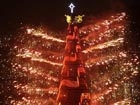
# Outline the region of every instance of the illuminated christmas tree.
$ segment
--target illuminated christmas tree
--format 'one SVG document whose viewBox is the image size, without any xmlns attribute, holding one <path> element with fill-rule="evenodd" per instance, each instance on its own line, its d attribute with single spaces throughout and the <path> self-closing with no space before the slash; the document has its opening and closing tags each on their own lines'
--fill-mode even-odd
<svg viewBox="0 0 140 105">
<path fill-rule="evenodd" d="M 82 28 L 78 26 L 82 21 L 83 15 L 74 16 L 66 15 L 68 24 L 67 34 L 65 34 L 64 30 L 60 30 L 61 33 L 55 31 L 48 28 L 46 31 L 46 26 L 23 26 L 18 32 L 17 37 L 15 37 L 13 45 L 10 45 L 10 53 L 13 54 L 12 58 L 10 63 L 12 67 L 7 78 L 12 77 L 12 79 L 7 79 L 6 83 L 9 84 L 9 83 L 14 87 L 6 86 L 14 95 L 5 94 L 3 98 L 7 98 L 5 105 L 26 105 L 57 105 L 56 100 L 61 105 L 119 105 L 117 104 L 124 105 L 139 105 L 140 95 L 140 84 L 139 86 L 140 66 L 139 53 L 135 52 L 134 48 L 129 45 L 133 44 L 130 42 L 132 38 L 128 38 L 133 34 L 129 30 L 129 23 L 128 14 L 123 11 L 119 12 L 109 13 L 107 12 L 103 15 L 102 15 L 97 19 L 98 16 L 86 16 L 86 18 L 82 24 Z M 5 74 L 7 74 L 4 69 Z M 56 25 L 59 27 L 59 24 Z"/>
</svg>

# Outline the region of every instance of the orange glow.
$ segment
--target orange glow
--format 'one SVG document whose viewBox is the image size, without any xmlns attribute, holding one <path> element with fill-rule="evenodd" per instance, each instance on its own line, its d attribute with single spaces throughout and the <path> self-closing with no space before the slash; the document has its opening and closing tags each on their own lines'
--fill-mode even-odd
<svg viewBox="0 0 140 105">
<path fill-rule="evenodd" d="M 123 43 L 124 42 L 124 38 L 117 38 L 119 39 L 109 41 L 102 44 L 99 44 L 96 46 L 91 47 L 86 49 L 87 50 L 81 51 L 84 53 L 92 52 L 94 50 L 107 48 L 113 46 L 111 47 L 116 46 L 117 46 Z"/>
</svg>

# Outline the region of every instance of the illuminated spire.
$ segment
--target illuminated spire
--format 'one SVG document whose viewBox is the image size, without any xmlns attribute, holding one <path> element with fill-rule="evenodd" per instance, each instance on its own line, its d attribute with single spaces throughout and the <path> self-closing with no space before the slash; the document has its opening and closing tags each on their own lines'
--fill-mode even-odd
<svg viewBox="0 0 140 105">
<path fill-rule="evenodd" d="M 71 11 L 71 13 L 73 13 L 75 6 L 72 2 L 69 6 L 69 7 Z"/>
</svg>

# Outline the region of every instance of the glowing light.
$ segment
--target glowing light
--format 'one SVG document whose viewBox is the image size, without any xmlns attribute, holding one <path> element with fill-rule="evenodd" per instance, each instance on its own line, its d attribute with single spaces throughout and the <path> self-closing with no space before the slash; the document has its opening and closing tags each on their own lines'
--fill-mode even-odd
<svg viewBox="0 0 140 105">
<path fill-rule="evenodd" d="M 80 32 L 86 34 L 83 38 L 83 39 L 88 40 L 94 40 L 92 39 L 96 40 L 96 37 L 100 36 L 100 37 L 104 36 L 109 37 L 113 36 L 111 32 L 114 30 L 119 30 L 120 33 L 124 33 L 125 27 L 124 22 L 125 24 L 125 20 L 126 14 L 125 12 L 121 12 L 123 13 L 119 13 L 113 16 L 113 17 L 111 16 L 107 18 L 109 19 L 101 21 L 97 21 L 97 23 L 95 23 L 95 25 L 90 24 L 90 25 L 85 26 L 80 29 Z M 118 24 L 113 24 L 117 22 L 118 22 Z M 88 34 L 91 33 L 93 34 Z M 112 28 L 109 28 L 110 27 Z"/>
<path fill-rule="evenodd" d="M 72 2 L 69 6 L 69 7 L 71 11 L 71 13 L 73 13 L 75 6 Z"/>
<path fill-rule="evenodd" d="M 31 34 L 33 31 L 33 29 L 27 29 L 27 34 Z"/>
<path fill-rule="evenodd" d="M 26 52 L 23 54 L 19 54 L 15 56 L 25 58 L 31 58 L 32 61 L 35 61 L 47 63 L 52 65 L 61 66 L 62 66 L 62 64 L 53 62 L 48 60 L 43 59 L 38 57 L 35 57 L 37 56 L 30 52 L 26 53 Z"/>
<path fill-rule="evenodd" d="M 49 61 L 44 59 L 38 58 L 31 58 L 31 60 L 36 61 L 47 63 L 55 66 L 62 66 L 62 64 Z"/>
<path fill-rule="evenodd" d="M 44 39 L 50 40 L 62 43 L 66 42 L 62 40 L 54 37 L 50 36 L 47 34 L 41 32 L 33 31 L 33 29 L 27 29 L 27 33 L 28 33 L 35 36 L 40 37 L 42 37 Z"/>
<path fill-rule="evenodd" d="M 81 52 L 86 53 L 94 51 L 92 50 L 103 49 L 109 47 L 113 46 L 111 47 L 119 45 L 122 43 L 123 43 L 124 38 L 123 40 L 123 38 L 118 38 L 118 39 L 107 42 L 103 43 L 104 44 L 99 44 L 96 46 L 91 47 Z"/>
<path fill-rule="evenodd" d="M 84 15 L 77 15 L 79 16 L 75 16 L 75 20 L 77 23 L 81 23 L 83 20 Z"/>
<path fill-rule="evenodd" d="M 125 104 L 130 105 L 131 105 L 131 100 L 128 98 L 129 99 L 125 99 L 117 102 L 112 105 L 121 105 L 119 104 L 123 105 L 127 105 Z"/>
<path fill-rule="evenodd" d="M 65 15 L 67 23 L 71 23 L 72 19 L 71 16 L 67 15 Z"/>
</svg>

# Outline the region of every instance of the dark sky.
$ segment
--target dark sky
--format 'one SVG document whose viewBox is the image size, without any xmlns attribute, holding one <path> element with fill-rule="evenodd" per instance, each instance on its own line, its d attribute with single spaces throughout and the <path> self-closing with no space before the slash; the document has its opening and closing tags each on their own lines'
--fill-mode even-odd
<svg viewBox="0 0 140 105">
<path fill-rule="evenodd" d="M 126 4 L 122 2 L 121 1 L 123 0 L 1 0 L 0 3 L 0 9 L 1 13 L 0 18 L 1 25 L 3 28 L 4 29 L 11 26 L 13 27 L 17 27 L 21 25 L 18 25 L 22 23 L 25 24 L 34 24 L 38 25 L 42 23 L 54 26 L 56 24 L 60 24 L 63 22 L 64 18 L 64 14 L 68 13 L 69 11 L 68 5 L 72 2 L 76 5 L 75 12 L 75 13 L 79 14 L 92 15 L 99 14 L 99 13 L 107 10 L 111 10 L 113 6 L 118 4 L 119 6 L 119 2 L 123 3 L 121 4 Z M 7 32 L 7 29 L 6 30 Z"/>
<path fill-rule="evenodd" d="M 3 22 L 5 22 L 9 24 L 21 22 L 27 23 L 31 23 L 36 24 L 40 22 L 50 22 L 55 23 L 55 21 L 57 21 L 61 18 L 62 18 L 64 14 L 69 12 L 67 6 L 69 5 L 70 1 L 70 0 L 35 0 L 7 0 L 7 2 L 4 0 L 3 0 L 4 2 L 3 3 L 1 2 L 0 10 L 2 11 L 1 14 Z M 88 3 L 87 0 L 73 0 L 76 6 L 76 10 L 75 12 L 85 13 L 89 12 L 87 13 L 91 12 L 92 8 L 95 12 L 97 8 L 98 10 L 97 6 L 102 7 L 103 7 L 104 2 L 97 2 L 102 0 L 90 0 L 89 1 Z M 97 1 L 96 2 L 92 2 L 95 1 Z M 104 7 L 106 8 L 105 5 Z M 106 0 L 103 0 L 104 1 Z"/>
<path fill-rule="evenodd" d="M 80 14 L 85 14 L 86 16 L 90 15 L 94 15 L 93 16 L 109 10 L 123 10 L 125 7 L 125 10 L 129 12 L 132 17 L 132 20 L 136 21 L 137 26 L 139 26 L 139 22 L 140 18 L 139 14 L 139 10 L 138 10 L 140 6 L 138 2 L 139 1 L 133 0 L 0 0 L 0 30 L 2 30 L 4 32 L 10 31 L 20 27 L 22 22 L 22 25 L 30 24 L 37 25 L 44 24 L 51 27 L 64 26 L 61 24 L 65 24 L 65 19 L 64 14 L 69 13 L 69 10 L 68 5 L 72 2 L 76 5 L 75 12 L 75 13 Z"/>
</svg>

